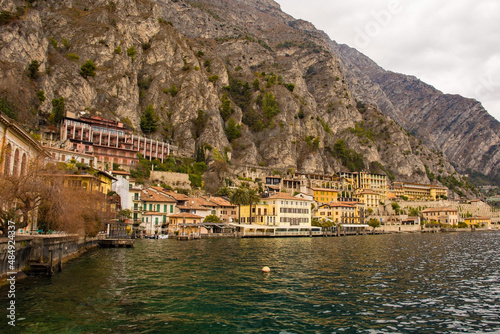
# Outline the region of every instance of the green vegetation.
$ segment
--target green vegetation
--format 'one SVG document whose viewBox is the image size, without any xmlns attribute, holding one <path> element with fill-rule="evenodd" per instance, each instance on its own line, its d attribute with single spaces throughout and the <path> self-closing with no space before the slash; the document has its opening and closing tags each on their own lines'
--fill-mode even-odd
<svg viewBox="0 0 500 334">
<path fill-rule="evenodd" d="M 428 178 L 431 182 L 435 179 L 435 175 L 431 172 L 427 165 L 424 165 L 426 173 Z"/>
<path fill-rule="evenodd" d="M 227 98 L 227 94 L 225 92 L 221 98 L 221 101 L 222 103 L 219 109 L 221 116 L 225 122 L 227 121 L 233 112 L 233 110 L 231 107 L 231 101 Z"/>
<path fill-rule="evenodd" d="M 157 159 L 151 161 L 145 158 L 140 154 L 138 154 L 139 162 L 136 167 L 130 170 L 131 176 L 141 182 L 150 177 L 150 173 L 152 169 L 155 171 L 167 171 L 188 174 L 193 187 L 202 187 L 202 180 L 201 175 L 205 172 L 207 167 L 204 162 L 196 162 L 192 159 L 170 157 L 165 159 L 163 163 Z"/>
<path fill-rule="evenodd" d="M 133 60 L 134 60 L 137 52 L 136 53 L 135 46 L 131 46 L 131 47 L 127 49 L 127 55 Z"/>
<path fill-rule="evenodd" d="M 238 106 L 242 109 L 243 113 L 248 112 L 251 106 L 252 98 L 252 92 L 249 84 L 240 80 L 234 78 L 230 78 L 229 82 L 229 86 L 225 86 L 224 89 L 229 95 L 232 101 Z"/>
<path fill-rule="evenodd" d="M 370 164 L 370 172 L 374 174 L 386 174 L 388 178 L 392 181 L 396 180 L 395 179 L 395 176 L 393 172 L 388 168 L 384 167 L 380 162 L 376 161 L 372 161 Z"/>
<path fill-rule="evenodd" d="M 277 101 L 276 101 L 274 96 L 272 92 L 267 92 L 269 93 L 266 93 L 263 101 L 262 110 L 265 116 L 270 120 L 280 112 Z"/>
<path fill-rule="evenodd" d="M 346 166 L 351 172 L 357 171 L 361 171 L 365 168 L 364 161 L 364 157 L 362 154 L 355 151 L 351 149 L 346 148 L 344 140 L 340 139 L 334 144 L 333 150 L 331 152 L 332 156 L 333 156 L 341 161 L 342 165 Z"/>
<path fill-rule="evenodd" d="M 205 217 L 204 220 L 205 223 L 219 223 L 222 221 L 217 217 L 219 216 L 213 215 L 209 215 Z"/>
<path fill-rule="evenodd" d="M 57 50 L 58 46 L 58 45 L 57 41 L 52 37 L 49 37 L 49 42 L 53 47 L 53 48 Z"/>
<path fill-rule="evenodd" d="M 218 81 L 219 77 L 218 75 L 211 75 L 213 76 L 209 76 L 208 79 L 210 82 L 214 83 Z"/>
<path fill-rule="evenodd" d="M 0 25 L 4 25 L 9 23 L 19 18 L 20 17 L 16 14 L 9 12 L 10 11 L 1 10 L 0 13 Z"/>
<path fill-rule="evenodd" d="M 231 142 L 241 136 L 241 129 L 240 125 L 236 125 L 236 123 L 233 118 L 230 118 L 229 121 L 228 121 L 225 129 L 225 133 L 229 141 Z"/>
<path fill-rule="evenodd" d="M 42 104 L 46 99 L 45 95 L 43 90 L 41 90 L 37 92 L 36 95 L 38 99 L 40 104 Z"/>
<path fill-rule="evenodd" d="M 141 100 L 145 98 L 146 94 L 146 92 L 149 88 L 154 78 L 155 77 L 144 77 L 140 80 L 138 80 L 137 84 L 139 88 L 139 99 Z"/>
<path fill-rule="evenodd" d="M 64 101 L 64 97 L 59 97 L 61 98 L 52 99 L 52 106 L 53 106 L 51 115 L 49 117 L 49 121 L 50 121 L 54 124 L 58 124 L 62 121 L 65 116 Z"/>
<path fill-rule="evenodd" d="M 330 134 L 331 132 L 331 131 L 328 124 L 325 122 L 320 118 L 319 119 L 319 120 L 321 124 L 325 131 L 326 132 Z"/>
<path fill-rule="evenodd" d="M 140 126 L 142 130 L 145 134 L 153 133 L 153 132 L 157 131 L 158 128 L 159 118 L 155 112 L 154 107 L 150 104 L 146 109 L 142 116 L 141 117 L 140 122 Z"/>
<path fill-rule="evenodd" d="M 122 48 L 121 50 L 121 46 L 119 46 L 114 49 L 114 54 L 121 54 Z"/>
<path fill-rule="evenodd" d="M 206 113 L 202 110 L 198 110 L 197 114 L 197 118 L 194 120 L 195 134 L 195 139 L 199 138 L 204 128 L 206 123 L 207 117 Z"/>
<path fill-rule="evenodd" d="M 293 92 L 295 87 L 296 86 L 292 83 L 288 83 L 290 84 L 284 84 L 285 87 L 291 92 Z"/>
<path fill-rule="evenodd" d="M 399 203 L 395 202 L 394 201 L 391 205 L 397 216 L 400 212 L 400 207 Z"/>
<path fill-rule="evenodd" d="M 39 74 L 39 72 L 38 71 L 41 64 L 36 60 L 32 60 L 27 69 L 28 73 L 28 77 L 34 80 L 38 78 Z"/>
<path fill-rule="evenodd" d="M 164 89 L 163 91 L 165 94 L 170 93 L 171 96 L 174 97 L 176 96 L 179 90 L 178 89 L 174 83 L 169 89 Z"/>
<path fill-rule="evenodd" d="M 70 60 L 74 61 L 78 61 L 80 58 L 77 54 L 71 53 L 67 53 L 66 56 L 67 59 Z"/>
<path fill-rule="evenodd" d="M 96 67 L 93 61 L 89 59 L 81 66 L 80 75 L 85 78 L 89 77 L 93 77 L 97 74 L 95 73 Z"/>
<path fill-rule="evenodd" d="M 132 129 L 134 129 L 134 127 L 132 121 L 127 117 L 121 118 L 121 122 L 126 125 Z"/>
<path fill-rule="evenodd" d="M 18 111 L 14 104 L 13 104 L 7 100 L 8 99 L 4 97 L 0 99 L 0 112 L 1 112 L 10 118 L 15 119 L 13 120 L 18 120 Z"/>
<path fill-rule="evenodd" d="M 373 232 L 377 227 L 380 227 L 380 221 L 374 218 L 372 218 L 368 221 L 368 225 L 373 228 Z"/>
<path fill-rule="evenodd" d="M 370 127 L 370 129 L 366 129 L 364 123 L 365 122 L 358 122 L 357 124 L 356 122 L 355 128 L 349 128 L 349 131 L 354 134 L 361 138 L 365 137 L 372 141 L 374 141 L 374 136 L 373 131 Z"/>
</svg>

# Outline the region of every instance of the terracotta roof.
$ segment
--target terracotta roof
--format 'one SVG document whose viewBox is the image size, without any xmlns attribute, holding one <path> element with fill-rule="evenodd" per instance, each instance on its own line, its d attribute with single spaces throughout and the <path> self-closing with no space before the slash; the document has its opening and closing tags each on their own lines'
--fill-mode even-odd
<svg viewBox="0 0 500 334">
<path fill-rule="evenodd" d="M 477 216 L 479 217 L 475 217 L 465 218 L 466 221 L 468 219 L 473 220 L 489 220 L 492 218 L 483 216 Z"/>
<path fill-rule="evenodd" d="M 152 211 L 148 211 L 150 212 L 146 212 L 141 215 L 144 216 L 146 215 L 149 216 L 162 216 L 166 214 L 164 213 Z"/>
<path fill-rule="evenodd" d="M 158 192 L 149 188 L 147 189 L 142 190 L 141 195 L 141 199 L 142 201 L 151 202 L 161 202 L 176 203 L 177 201 L 166 195 Z"/>
<path fill-rule="evenodd" d="M 336 189 L 326 188 L 310 188 L 314 191 L 325 191 L 336 192 L 340 192 Z"/>
<path fill-rule="evenodd" d="M 353 205 L 342 203 L 338 202 L 340 203 L 333 203 L 327 204 L 331 207 L 338 207 L 351 208 L 355 208 L 355 205 Z"/>
<path fill-rule="evenodd" d="M 228 207 L 237 207 L 229 202 L 229 201 L 222 197 L 211 197 L 209 198 L 204 198 L 207 200 L 219 206 Z"/>
<path fill-rule="evenodd" d="M 189 213 L 180 213 L 176 214 L 168 215 L 169 218 L 189 218 L 202 219 L 203 217 L 201 216 Z"/>
<path fill-rule="evenodd" d="M 197 197 L 191 197 L 187 199 L 186 205 L 197 205 L 201 206 L 210 207 L 217 206 L 216 204 L 207 200 L 203 198 Z"/>
<path fill-rule="evenodd" d="M 161 187 L 151 187 L 158 190 L 172 197 L 177 201 L 185 201 L 189 200 L 189 196 L 169 190 L 165 189 Z"/>
<path fill-rule="evenodd" d="M 278 193 L 274 195 L 267 198 L 263 198 L 262 200 L 271 200 L 276 199 L 293 200 L 309 201 L 311 200 L 295 197 L 287 193 Z"/>
<path fill-rule="evenodd" d="M 113 173 L 111 174 L 122 175 L 132 175 L 128 172 L 124 171 L 116 171 L 114 170 L 109 172 Z"/>
<path fill-rule="evenodd" d="M 190 204 L 186 205 L 177 205 L 178 210 L 179 209 L 188 210 L 210 210 L 210 208 L 207 208 L 207 207 L 195 204 Z"/>
</svg>

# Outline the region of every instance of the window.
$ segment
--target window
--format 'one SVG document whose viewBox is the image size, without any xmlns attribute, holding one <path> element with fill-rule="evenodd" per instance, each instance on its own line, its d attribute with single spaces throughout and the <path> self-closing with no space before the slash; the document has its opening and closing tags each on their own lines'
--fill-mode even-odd
<svg viewBox="0 0 500 334">
<path fill-rule="evenodd" d="M 164 205 L 164 211 L 166 214 L 167 210 L 167 205 Z"/>
<path fill-rule="evenodd" d="M 153 211 L 152 204 L 149 204 L 149 211 Z"/>
<path fill-rule="evenodd" d="M 170 205 L 170 213 L 173 213 L 173 205 Z"/>
</svg>

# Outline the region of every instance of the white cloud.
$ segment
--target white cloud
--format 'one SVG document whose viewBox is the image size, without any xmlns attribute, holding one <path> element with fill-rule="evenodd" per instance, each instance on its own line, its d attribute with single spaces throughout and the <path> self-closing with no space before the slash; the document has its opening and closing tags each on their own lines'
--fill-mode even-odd
<svg viewBox="0 0 500 334">
<path fill-rule="evenodd" d="M 324 30 L 333 40 L 354 47 L 372 59 L 385 69 L 415 76 L 445 93 L 458 94 L 479 100 L 494 117 L 500 120 L 500 2 L 495 0 L 394 0 L 384 1 L 362 0 L 339 1 L 323 0 L 277 0 L 283 11 L 295 17 L 310 21 L 319 29 Z"/>
</svg>

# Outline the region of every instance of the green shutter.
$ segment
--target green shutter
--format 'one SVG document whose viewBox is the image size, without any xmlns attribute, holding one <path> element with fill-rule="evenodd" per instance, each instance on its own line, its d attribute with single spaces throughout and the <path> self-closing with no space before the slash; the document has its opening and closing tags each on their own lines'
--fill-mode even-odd
<svg viewBox="0 0 500 334">
<path fill-rule="evenodd" d="M 166 214 L 167 210 L 167 205 L 164 205 L 164 211 Z"/>
<path fill-rule="evenodd" d="M 170 205 L 170 213 L 173 213 L 173 205 Z"/>
</svg>

